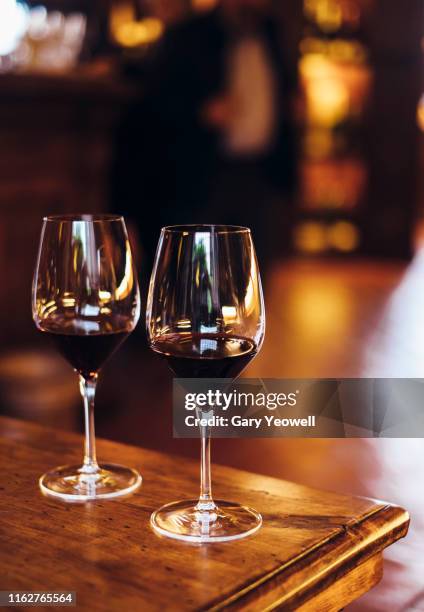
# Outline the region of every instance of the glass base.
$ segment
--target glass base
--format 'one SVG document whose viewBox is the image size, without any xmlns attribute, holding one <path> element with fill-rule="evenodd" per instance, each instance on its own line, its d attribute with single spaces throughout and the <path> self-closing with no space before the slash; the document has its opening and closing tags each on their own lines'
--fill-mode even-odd
<svg viewBox="0 0 424 612">
<path fill-rule="evenodd" d="M 152 514 L 150 519 L 152 527 L 158 534 L 180 540 L 191 542 L 224 542 L 244 538 L 256 532 L 262 526 L 262 518 L 260 514 L 251 508 L 234 503 L 219 500 L 215 502 L 216 506 L 213 511 L 201 512 L 197 509 L 198 500 L 186 500 L 171 503 L 163 506 Z"/>
<path fill-rule="evenodd" d="M 65 466 L 59 467 L 43 475 L 38 482 L 43 494 L 71 502 L 80 502 L 89 500 L 108 499 L 127 495 L 138 489 L 142 482 L 142 477 L 137 471 L 120 465 L 112 464 L 100 464 L 98 472 L 91 474 L 82 473 L 81 465 Z"/>
</svg>

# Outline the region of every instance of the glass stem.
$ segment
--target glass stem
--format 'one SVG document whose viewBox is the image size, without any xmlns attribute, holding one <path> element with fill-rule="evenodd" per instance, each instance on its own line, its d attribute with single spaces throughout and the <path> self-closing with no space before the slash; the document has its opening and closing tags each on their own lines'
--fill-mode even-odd
<svg viewBox="0 0 424 612">
<path fill-rule="evenodd" d="M 80 375 L 80 390 L 84 403 L 85 425 L 85 434 L 84 457 L 83 465 L 80 471 L 84 474 L 94 474 L 99 471 L 99 467 L 96 458 L 95 436 L 94 413 L 94 402 L 98 375 L 95 374 L 86 379 Z"/>
<path fill-rule="evenodd" d="M 199 501 L 196 507 L 197 510 L 203 513 L 215 512 L 212 512 L 217 508 L 212 498 L 211 473 L 211 464 L 210 457 L 211 437 L 203 426 L 201 429 L 201 454 L 200 477 L 200 494 Z"/>
</svg>

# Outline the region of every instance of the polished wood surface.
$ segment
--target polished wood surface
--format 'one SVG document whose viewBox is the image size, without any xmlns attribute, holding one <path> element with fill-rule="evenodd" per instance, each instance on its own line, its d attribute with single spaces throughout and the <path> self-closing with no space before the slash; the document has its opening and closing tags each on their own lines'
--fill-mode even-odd
<svg viewBox="0 0 424 612">
<path fill-rule="evenodd" d="M 82 442 L 80 436 L 6 418 L 0 418 L 0 452 L 2 469 L 0 475 L 0 590 L 77 590 L 77 607 L 89 610 L 141 609 L 146 610 L 271 609 L 278 605 L 285 610 L 338 610 L 376 584 L 381 577 L 383 549 L 407 534 L 409 519 L 407 511 L 383 502 L 325 492 L 288 482 L 220 466 L 214 469 L 216 499 L 223 497 L 255 506 L 263 515 L 264 525 L 258 534 L 239 542 L 208 545 L 192 545 L 157 537 L 149 527 L 149 515 L 161 504 L 186 496 L 196 496 L 198 488 L 198 465 L 194 461 L 103 440 L 99 441 L 98 453 L 101 458 L 134 466 L 143 474 L 144 482 L 139 492 L 124 500 L 71 505 L 43 497 L 38 490 L 37 479 L 41 473 L 59 464 L 79 462 Z"/>
</svg>

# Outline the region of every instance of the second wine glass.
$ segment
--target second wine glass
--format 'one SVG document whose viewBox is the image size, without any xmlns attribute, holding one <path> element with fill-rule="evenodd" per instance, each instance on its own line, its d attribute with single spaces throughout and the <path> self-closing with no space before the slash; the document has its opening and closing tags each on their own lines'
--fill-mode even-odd
<svg viewBox="0 0 424 612">
<path fill-rule="evenodd" d="M 66 215 L 45 217 L 43 224 L 38 259 L 34 277 L 32 307 L 34 320 L 38 329 L 50 337 L 57 349 L 78 373 L 85 414 L 85 440 L 84 459 L 82 465 L 60 466 L 40 478 L 40 487 L 43 493 L 69 501 L 112 498 L 131 493 L 141 485 L 141 475 L 133 469 L 114 464 L 97 464 L 94 425 L 94 402 L 97 380 L 101 366 L 129 335 L 137 324 L 140 312 L 140 300 L 137 278 L 125 225 L 123 218 L 115 215 Z"/>
<path fill-rule="evenodd" d="M 211 225 L 168 226 L 162 230 L 150 285 L 147 310 L 147 329 L 151 348 L 166 360 L 173 373 L 180 378 L 236 378 L 261 348 L 265 329 L 265 315 L 260 277 L 250 230 L 244 227 Z M 207 542 L 233 540 L 252 534 L 260 527 L 262 520 L 260 514 L 251 508 L 228 501 L 214 501 L 212 495 L 210 461 L 210 438 L 206 429 L 201 429 L 201 478 L 199 499 L 169 503 L 152 514 L 151 524 L 158 533 L 181 540 Z"/>
</svg>

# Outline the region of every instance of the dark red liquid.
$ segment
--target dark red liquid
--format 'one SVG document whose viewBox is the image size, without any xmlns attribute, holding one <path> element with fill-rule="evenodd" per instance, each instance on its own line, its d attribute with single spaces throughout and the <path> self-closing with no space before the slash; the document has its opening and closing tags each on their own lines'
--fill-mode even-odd
<svg viewBox="0 0 424 612">
<path fill-rule="evenodd" d="M 157 339 L 152 343 L 151 348 L 165 359 L 176 376 L 180 378 L 236 378 L 254 357 L 257 350 L 256 344 L 252 340 L 240 337 L 223 334 L 205 333 L 185 333 L 181 334 L 169 334 Z"/>
<path fill-rule="evenodd" d="M 87 377 L 97 372 L 105 362 L 126 338 L 131 331 L 124 328 L 120 319 L 108 318 L 107 320 L 89 321 L 69 319 L 65 317 L 55 317 L 50 320 L 45 320 L 40 327 L 41 331 L 48 334 L 58 351 L 82 376 Z"/>
</svg>

